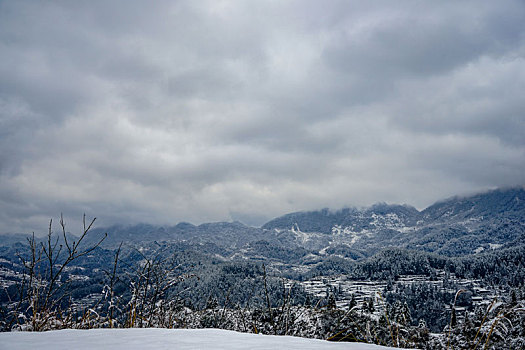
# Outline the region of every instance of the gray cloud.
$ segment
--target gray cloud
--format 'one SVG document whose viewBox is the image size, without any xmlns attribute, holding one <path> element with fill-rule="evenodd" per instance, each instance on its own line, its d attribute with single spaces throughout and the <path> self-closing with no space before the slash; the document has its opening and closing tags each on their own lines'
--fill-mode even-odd
<svg viewBox="0 0 525 350">
<path fill-rule="evenodd" d="M 182 221 L 242 220 L 254 225 L 289 211 L 351 205 L 362 206 L 381 201 L 413 204 L 421 208 L 443 197 L 496 187 L 525 184 L 525 102 L 525 6 L 519 1 L 489 2 L 418 2 L 286 1 L 260 3 L 216 0 L 147 3 L 138 1 L 86 2 L 0 2 L 0 232 L 44 232 L 48 220 L 62 212 L 76 224 L 83 213 L 99 217 L 99 223 L 136 222 L 171 224 Z"/>
</svg>

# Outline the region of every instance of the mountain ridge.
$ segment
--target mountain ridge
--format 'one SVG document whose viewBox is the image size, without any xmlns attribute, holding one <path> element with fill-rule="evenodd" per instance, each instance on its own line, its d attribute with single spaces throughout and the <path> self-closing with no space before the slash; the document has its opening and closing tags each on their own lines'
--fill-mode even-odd
<svg viewBox="0 0 525 350">
<path fill-rule="evenodd" d="M 144 244 L 148 242 L 186 242 L 192 244 L 212 244 L 222 251 L 226 250 L 237 257 L 240 251 L 254 252 L 256 247 L 263 247 L 267 251 L 268 247 L 256 242 L 267 241 L 272 249 L 305 249 L 319 255 L 335 252 L 342 256 L 359 257 L 372 255 L 384 248 L 393 247 L 431 252 L 451 256 L 467 255 L 525 242 L 525 190 L 522 186 L 488 191 L 468 196 L 457 196 L 439 201 L 420 211 L 409 205 L 378 203 L 366 208 L 344 208 L 337 210 L 326 209 L 289 213 L 271 220 L 259 228 L 246 225 L 240 222 L 214 222 L 195 225 L 183 221 L 173 226 L 157 226 L 148 224 L 118 225 L 93 229 L 86 238 L 86 243 L 97 243 L 107 232 L 108 236 L 102 245 L 108 248 L 116 248 L 122 241 L 131 244 Z M 0 236 L 0 244 L 13 243 L 19 235 Z"/>
</svg>

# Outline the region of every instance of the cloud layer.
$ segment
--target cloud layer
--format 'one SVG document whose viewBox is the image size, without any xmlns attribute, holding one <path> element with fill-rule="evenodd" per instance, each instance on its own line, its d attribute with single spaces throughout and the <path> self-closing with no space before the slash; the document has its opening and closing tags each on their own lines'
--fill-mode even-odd
<svg viewBox="0 0 525 350">
<path fill-rule="evenodd" d="M 240 220 L 252 225 L 289 211 L 326 207 L 359 206 L 381 201 L 413 204 L 421 208 L 447 196 L 497 187 L 525 185 L 525 5 L 521 1 L 441 2 L 283 1 L 180 1 L 0 2 L 0 232 L 44 231 L 48 220 L 63 211 L 67 218 L 80 217 L 82 213 L 99 217 L 100 224 L 139 222 L 171 224 L 184 220 L 196 223 L 220 220 Z"/>
</svg>

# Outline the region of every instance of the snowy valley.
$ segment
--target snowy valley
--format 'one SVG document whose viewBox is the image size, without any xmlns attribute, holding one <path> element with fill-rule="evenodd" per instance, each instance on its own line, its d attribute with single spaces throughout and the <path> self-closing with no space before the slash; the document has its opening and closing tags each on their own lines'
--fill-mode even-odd
<svg viewBox="0 0 525 350">
<path fill-rule="evenodd" d="M 438 349 L 449 347 L 470 349 L 478 342 L 495 349 L 524 347 L 525 264 L 525 189 L 517 188 L 493 191 L 464 198 L 453 198 L 435 204 L 421 211 L 406 205 L 377 204 L 371 207 L 292 213 L 275 219 L 258 228 L 237 222 L 194 225 L 185 222 L 169 228 L 144 224 L 91 229 L 82 237 L 55 229 L 49 237 L 0 236 L 0 326 L 2 331 L 111 328 L 165 328 L 188 329 L 214 328 L 247 333 L 302 337 L 336 341 L 374 343 L 386 346 Z M 25 333 L 2 333 L 0 340 L 14 348 L 25 341 Z M 247 335 L 237 335 L 228 343 L 220 342 L 216 349 L 240 347 Z M 263 348 L 269 348 L 275 339 L 285 342 L 288 338 L 255 337 Z M 145 333 L 130 333 L 125 339 L 140 345 Z M 209 339 L 227 334 L 209 330 Z M 182 344 L 185 340 L 176 335 L 173 341 Z M 335 344 L 323 342 L 327 348 L 337 348 Z M 48 333 L 52 343 L 56 333 Z M 80 242 L 77 253 L 72 247 Z M 369 349 L 364 344 L 355 349 Z"/>
</svg>

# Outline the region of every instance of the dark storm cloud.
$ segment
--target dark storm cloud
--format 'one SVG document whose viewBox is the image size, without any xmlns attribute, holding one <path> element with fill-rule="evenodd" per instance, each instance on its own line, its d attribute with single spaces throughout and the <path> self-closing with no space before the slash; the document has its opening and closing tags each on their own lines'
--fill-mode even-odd
<svg viewBox="0 0 525 350">
<path fill-rule="evenodd" d="M 525 5 L 519 1 L 489 2 L 407 2 L 297 1 L 259 2 L 237 1 L 192 1 L 32 2 L 0 2 L 0 232 L 43 230 L 47 220 L 61 212 L 74 219 L 84 212 L 99 217 L 101 225 L 117 222 L 173 223 L 182 220 L 195 222 L 238 219 L 256 224 L 287 211 L 349 205 L 368 205 L 376 201 L 405 202 L 422 207 L 449 195 L 525 183 L 525 102 Z"/>
</svg>

